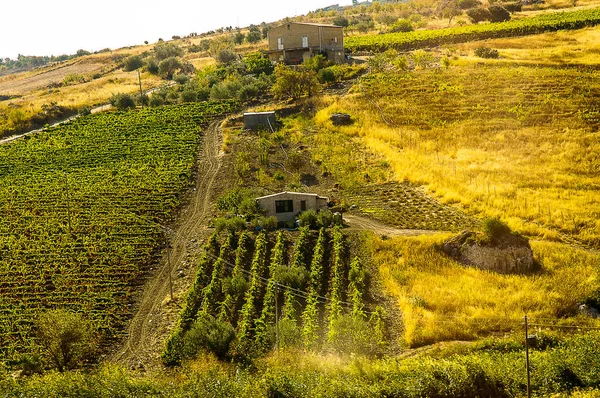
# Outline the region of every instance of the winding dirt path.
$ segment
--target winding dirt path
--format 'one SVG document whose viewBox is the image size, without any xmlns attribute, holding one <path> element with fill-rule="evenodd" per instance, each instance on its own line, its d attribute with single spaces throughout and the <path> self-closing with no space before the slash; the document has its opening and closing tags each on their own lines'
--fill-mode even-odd
<svg viewBox="0 0 600 398">
<path fill-rule="evenodd" d="M 137 310 L 130 323 L 126 339 L 123 344 L 113 356 L 112 361 L 134 369 L 147 369 L 159 366 L 163 345 L 177 320 L 180 310 L 180 304 L 195 274 L 195 257 L 200 248 L 199 244 L 208 233 L 207 228 L 209 217 L 213 214 L 211 192 L 221 166 L 221 138 L 220 121 L 214 121 L 205 132 L 202 153 L 199 157 L 197 178 L 195 191 L 189 203 L 180 216 L 180 223 L 171 230 L 170 247 L 169 251 L 150 280 L 146 283 L 137 305 Z M 174 300 L 170 299 L 169 271 L 173 282 Z"/>
</svg>

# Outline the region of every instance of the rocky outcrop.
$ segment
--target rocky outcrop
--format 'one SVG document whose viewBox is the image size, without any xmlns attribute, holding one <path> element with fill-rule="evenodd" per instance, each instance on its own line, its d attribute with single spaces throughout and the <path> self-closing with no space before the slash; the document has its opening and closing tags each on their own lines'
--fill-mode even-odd
<svg viewBox="0 0 600 398">
<path fill-rule="evenodd" d="M 481 239 L 475 232 L 465 231 L 459 235 L 450 239 L 450 240 L 443 244 L 442 249 L 446 254 L 463 264 L 483 269 L 505 274 L 520 274 L 533 272 L 539 269 L 539 265 L 534 260 L 532 250 L 527 239 L 517 234 L 507 234 L 491 240 Z"/>
</svg>

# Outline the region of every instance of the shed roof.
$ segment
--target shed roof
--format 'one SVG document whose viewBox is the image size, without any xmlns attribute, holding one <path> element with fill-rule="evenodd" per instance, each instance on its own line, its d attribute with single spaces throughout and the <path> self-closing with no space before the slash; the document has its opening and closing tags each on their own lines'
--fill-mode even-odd
<svg viewBox="0 0 600 398">
<path fill-rule="evenodd" d="M 308 193 L 294 192 L 289 192 L 285 191 L 287 192 L 282 192 L 261 197 L 256 198 L 255 200 L 265 199 L 272 198 L 283 195 L 293 195 L 312 196 L 318 198 L 329 199 L 326 197 L 322 197 L 317 194 Z"/>
<path fill-rule="evenodd" d="M 277 26 L 276 28 L 277 28 L 291 24 L 302 25 L 307 25 L 321 27 L 338 28 L 343 29 L 343 27 L 335 25 L 329 24 L 312 23 L 300 22 L 289 22 Z"/>
</svg>

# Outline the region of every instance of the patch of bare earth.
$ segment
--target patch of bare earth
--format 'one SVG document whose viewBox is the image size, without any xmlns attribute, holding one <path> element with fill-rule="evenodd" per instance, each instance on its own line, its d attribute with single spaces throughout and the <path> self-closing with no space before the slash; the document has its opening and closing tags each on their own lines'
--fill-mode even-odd
<svg viewBox="0 0 600 398">
<path fill-rule="evenodd" d="M 28 72 L 23 74 L 23 77 L 15 76 L 6 76 L 0 80 L 0 94 L 7 95 L 23 95 L 33 91 L 48 87 L 51 83 L 59 83 L 63 81 L 65 77 L 71 74 L 76 74 L 81 75 L 90 73 L 101 69 L 106 65 L 99 63 L 76 63 L 51 69 L 45 69 L 37 73 Z"/>
</svg>

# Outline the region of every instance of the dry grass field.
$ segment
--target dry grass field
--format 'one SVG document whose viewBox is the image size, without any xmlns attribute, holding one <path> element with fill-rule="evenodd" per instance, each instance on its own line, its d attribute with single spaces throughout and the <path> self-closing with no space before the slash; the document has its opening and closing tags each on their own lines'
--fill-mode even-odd
<svg viewBox="0 0 600 398">
<path fill-rule="evenodd" d="M 385 72 L 366 76 L 345 98 L 331 99 L 329 107 L 322 110 L 315 119 L 319 128 L 341 132 L 358 140 L 383 159 L 394 170 L 396 179 L 426 185 L 429 191 L 445 203 L 459 203 L 475 215 L 499 215 L 520 232 L 553 240 L 575 239 L 593 246 L 600 245 L 600 209 L 598 201 L 600 150 L 596 137 L 600 123 L 600 74 L 591 65 L 599 54 L 596 39 L 600 28 L 567 33 L 546 34 L 527 38 L 505 39 L 461 45 L 443 50 L 451 57 L 449 68 L 432 67 L 411 71 Z M 349 112 L 357 122 L 349 127 L 333 127 L 327 118 L 333 112 Z M 499 49 L 500 59 L 486 60 L 473 57 L 472 48 L 483 44 Z"/>
</svg>

